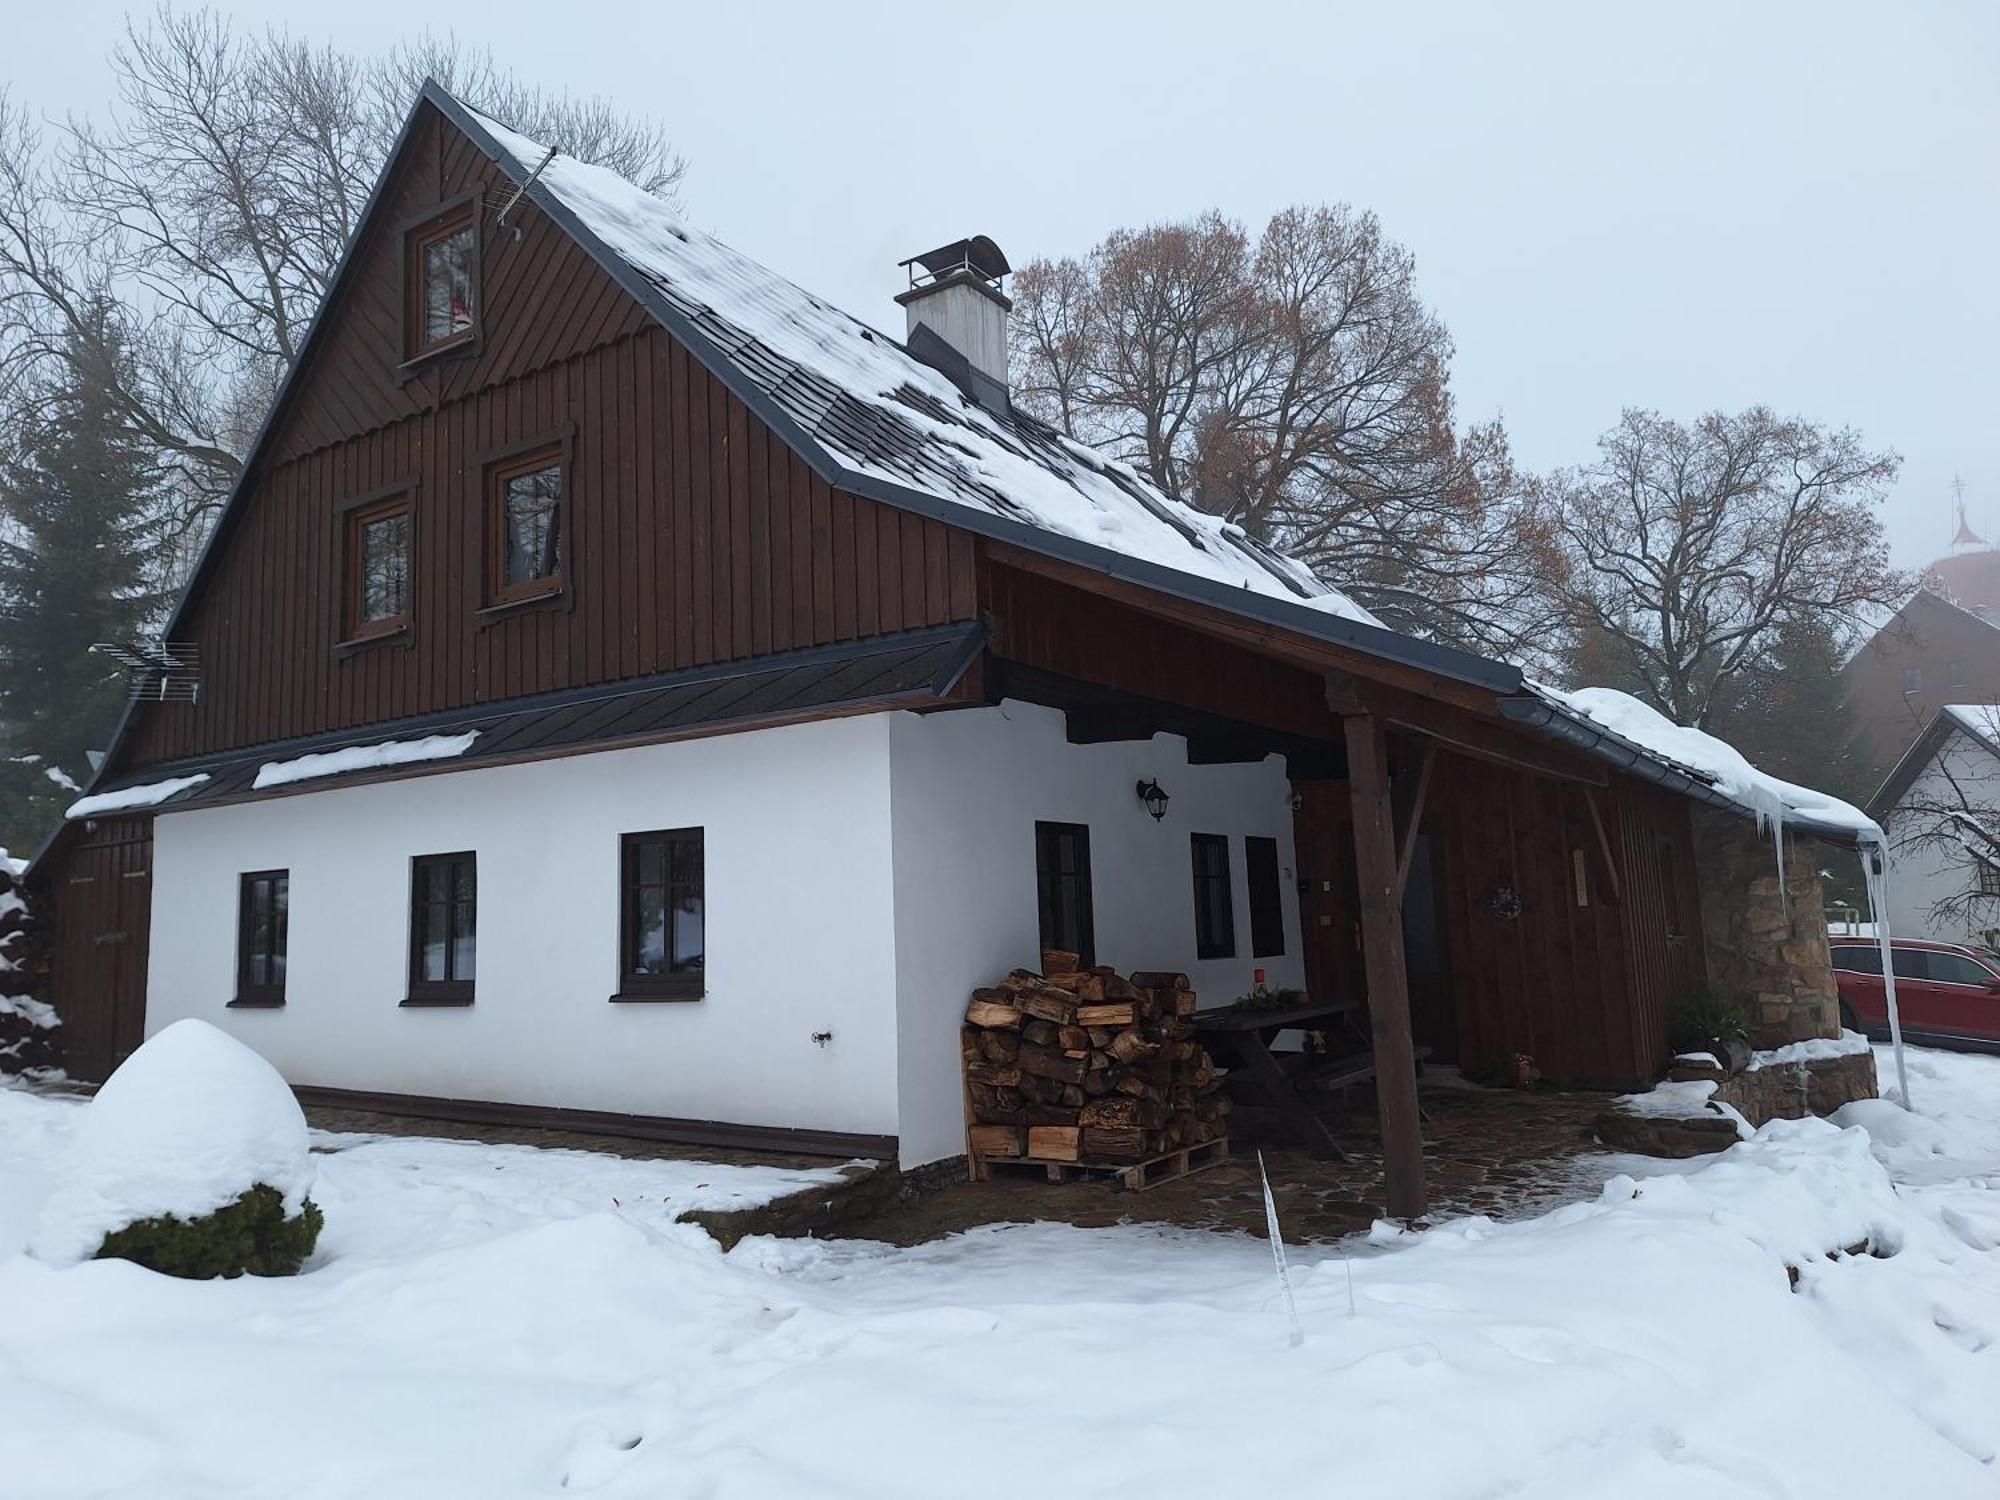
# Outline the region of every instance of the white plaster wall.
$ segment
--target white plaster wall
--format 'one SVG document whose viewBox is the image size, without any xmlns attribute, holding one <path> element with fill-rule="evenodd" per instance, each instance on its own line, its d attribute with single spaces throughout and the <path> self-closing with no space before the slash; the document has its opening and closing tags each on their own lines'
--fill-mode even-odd
<svg viewBox="0 0 2000 1500">
<path fill-rule="evenodd" d="M 156 831 L 148 1032 L 188 1015 L 210 1020 L 259 1050 L 294 1083 L 879 1134 L 896 1132 L 896 1019 L 890 859 L 889 718 L 878 715 L 279 798 L 262 803 L 160 816 Z M 708 995 L 699 1003 L 611 1004 L 617 966 L 619 835 L 695 824 L 705 828 Z M 468 849 L 478 852 L 478 989 L 470 1008 L 405 1009 L 409 863 L 413 856 Z M 284 867 L 292 874 L 287 1003 L 281 1010 L 232 1010 L 239 872 Z M 809 1035 L 834 1032 L 823 1049 Z"/>
<path fill-rule="evenodd" d="M 1976 943 L 1985 941 L 1962 916 L 1940 922 L 1932 909 L 1937 902 L 1963 892 L 1976 881 L 1969 856 L 1956 854 L 1938 843 L 1921 841 L 1922 831 L 1934 826 L 1934 820 L 1891 809 L 1882 819 L 1889 844 L 1888 877 L 1891 930 L 1894 935 Z M 1978 805 L 2000 806 L 2000 760 L 1961 733 L 1947 736 L 1937 757 L 1920 773 L 1902 800 L 1905 805 L 1954 806 L 1962 796 Z"/>
<path fill-rule="evenodd" d="M 1039 967 L 1034 824 L 1040 819 L 1089 825 L 1097 959 L 1118 969 L 1186 970 L 1208 1004 L 1245 992 L 1259 966 L 1272 986 L 1304 986 L 1288 783 L 1280 757 L 1252 765 L 1190 766 L 1178 737 L 1083 746 L 1066 743 L 1064 715 L 1054 710 L 1010 701 L 999 707 L 893 718 L 892 771 L 901 1153 L 905 1167 L 957 1154 L 964 1150 L 958 1031 L 968 994 L 1018 966 Z M 1196 959 L 1190 839 L 1192 831 L 1228 835 L 1237 943 L 1234 959 Z M 1252 958 L 1243 836 L 1277 839 L 1286 941 L 1282 957 Z M 1134 793 L 1137 780 L 1156 777 L 1172 798 L 1164 822 L 1151 819 Z"/>
</svg>

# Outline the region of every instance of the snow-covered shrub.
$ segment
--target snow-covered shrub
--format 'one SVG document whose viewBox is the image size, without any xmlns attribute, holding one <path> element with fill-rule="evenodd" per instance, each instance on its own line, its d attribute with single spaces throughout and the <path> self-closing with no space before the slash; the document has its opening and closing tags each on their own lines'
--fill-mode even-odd
<svg viewBox="0 0 2000 1500">
<path fill-rule="evenodd" d="M 294 1273 L 312 1250 L 322 1218 L 306 1195 L 312 1176 L 305 1119 L 283 1078 L 260 1056 L 204 1021 L 179 1021 L 151 1038 L 110 1077 L 89 1105 L 55 1189 L 43 1207 L 30 1248 L 37 1257 L 63 1266 L 94 1257 L 122 1257 L 170 1274 L 199 1277 Z"/>
</svg>

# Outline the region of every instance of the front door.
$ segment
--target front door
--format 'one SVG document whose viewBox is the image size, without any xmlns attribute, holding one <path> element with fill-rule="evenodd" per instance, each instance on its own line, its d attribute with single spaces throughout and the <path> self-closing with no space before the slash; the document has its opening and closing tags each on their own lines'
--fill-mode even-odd
<svg viewBox="0 0 2000 1500">
<path fill-rule="evenodd" d="M 1294 824 L 1300 914 L 1308 992 L 1315 1003 L 1363 999 L 1365 987 L 1359 916 L 1358 888 L 1348 787 L 1346 781 L 1314 780 L 1294 782 L 1298 800 Z"/>
<path fill-rule="evenodd" d="M 55 951 L 52 959 L 55 1000 L 62 1016 L 65 1066 L 73 1076 L 96 1082 L 105 1079 L 143 1041 L 150 926 L 151 822 L 146 819 L 107 820 L 85 829 L 53 871 L 49 894 L 55 902 Z"/>
</svg>

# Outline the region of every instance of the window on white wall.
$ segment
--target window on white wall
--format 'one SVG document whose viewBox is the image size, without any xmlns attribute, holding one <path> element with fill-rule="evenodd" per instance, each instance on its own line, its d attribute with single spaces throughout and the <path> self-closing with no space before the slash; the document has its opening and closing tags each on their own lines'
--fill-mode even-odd
<svg viewBox="0 0 2000 1500">
<path fill-rule="evenodd" d="M 288 929 L 288 870 L 266 870 L 240 876 L 237 990 L 233 1004 L 239 1006 L 275 1006 L 284 1004 Z"/>
<path fill-rule="evenodd" d="M 705 981 L 704 833 L 699 827 L 623 835 L 621 842 L 621 969 L 619 993 L 612 998 L 623 1000 L 691 1000 L 703 997 Z"/>
<path fill-rule="evenodd" d="M 1096 964 L 1090 866 L 1089 829 L 1085 825 L 1038 821 L 1035 826 L 1040 940 L 1042 948 L 1077 953 L 1085 966 Z"/>
<path fill-rule="evenodd" d="M 412 861 L 412 904 L 408 1006 L 469 1004 L 473 998 L 476 965 L 477 891 L 476 856 L 471 851 L 419 857 Z"/>
<path fill-rule="evenodd" d="M 1203 960 L 1232 957 L 1236 952 L 1229 861 L 1229 840 L 1223 835 L 1196 833 L 1191 835 L 1192 865 L 1197 957 Z"/>
<path fill-rule="evenodd" d="M 1246 879 L 1250 910 L 1252 956 L 1257 957 L 1281 956 L 1286 952 L 1277 839 L 1247 835 L 1245 839 Z"/>
</svg>

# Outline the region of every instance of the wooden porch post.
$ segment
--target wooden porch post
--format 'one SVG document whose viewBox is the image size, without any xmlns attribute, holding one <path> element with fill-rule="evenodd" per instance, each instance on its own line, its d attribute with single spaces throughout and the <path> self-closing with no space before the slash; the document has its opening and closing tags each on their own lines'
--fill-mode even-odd
<svg viewBox="0 0 2000 1500">
<path fill-rule="evenodd" d="M 1427 1206 L 1414 1054 L 1401 920 L 1399 861 L 1391 808 L 1385 725 L 1371 713 L 1351 713 L 1343 718 L 1348 761 L 1368 1003 L 1375 1060 L 1375 1076 L 1386 1171 L 1387 1214 L 1400 1220 L 1421 1217 Z"/>
</svg>

